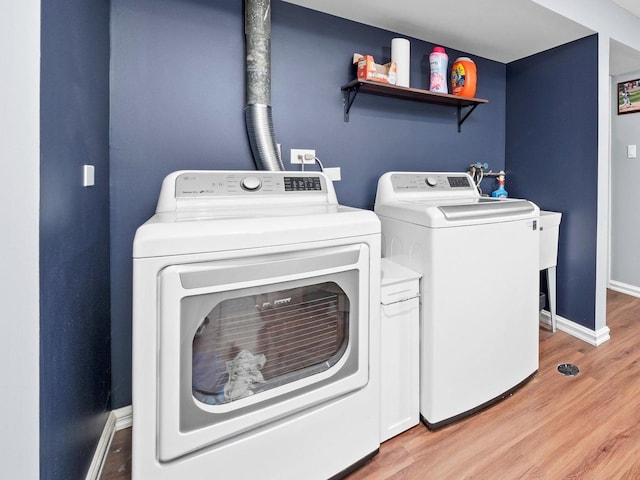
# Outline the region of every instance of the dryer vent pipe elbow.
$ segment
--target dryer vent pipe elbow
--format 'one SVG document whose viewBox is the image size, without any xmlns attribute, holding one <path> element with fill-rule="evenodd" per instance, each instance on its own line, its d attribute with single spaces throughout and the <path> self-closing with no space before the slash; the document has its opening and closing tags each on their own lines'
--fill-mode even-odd
<svg viewBox="0 0 640 480">
<path fill-rule="evenodd" d="M 275 139 L 271 108 L 271 80 L 270 63 L 271 49 L 270 45 L 271 35 L 271 5 L 270 0 L 245 0 L 246 75 L 246 98 L 245 117 L 248 136 L 251 149 L 258 170 L 284 170 Z"/>
</svg>

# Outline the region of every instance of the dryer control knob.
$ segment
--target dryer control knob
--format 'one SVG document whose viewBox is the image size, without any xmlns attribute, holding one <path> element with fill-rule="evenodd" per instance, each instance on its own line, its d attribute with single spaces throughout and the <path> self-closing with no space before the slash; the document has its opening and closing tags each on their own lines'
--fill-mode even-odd
<svg viewBox="0 0 640 480">
<path fill-rule="evenodd" d="M 261 182 L 259 178 L 252 176 L 248 176 L 250 177 L 246 177 L 241 180 L 241 184 L 242 188 L 249 191 L 253 191 L 259 189 L 261 186 Z"/>
<path fill-rule="evenodd" d="M 426 178 L 426 182 L 428 186 L 435 187 L 437 184 L 437 177 L 429 176 Z"/>
</svg>

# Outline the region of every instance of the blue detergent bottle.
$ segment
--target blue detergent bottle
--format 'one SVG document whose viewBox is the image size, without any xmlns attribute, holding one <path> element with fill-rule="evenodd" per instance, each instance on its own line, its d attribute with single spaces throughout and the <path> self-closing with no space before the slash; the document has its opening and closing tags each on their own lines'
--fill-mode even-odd
<svg viewBox="0 0 640 480">
<path fill-rule="evenodd" d="M 504 187 L 505 179 L 504 172 L 500 172 L 500 174 L 498 177 L 498 181 L 499 185 L 498 188 L 491 193 L 491 196 L 495 198 L 506 198 L 508 197 L 508 193 Z"/>
</svg>

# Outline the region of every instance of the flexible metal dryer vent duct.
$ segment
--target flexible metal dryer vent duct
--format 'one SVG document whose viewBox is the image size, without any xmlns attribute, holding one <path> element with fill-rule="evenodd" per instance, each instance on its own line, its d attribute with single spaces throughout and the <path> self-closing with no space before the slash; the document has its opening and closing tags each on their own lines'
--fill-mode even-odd
<svg viewBox="0 0 640 480">
<path fill-rule="evenodd" d="M 285 170 L 276 145 L 271 110 L 270 46 L 271 32 L 271 5 L 270 0 L 245 0 L 246 71 L 246 97 L 245 117 L 249 141 L 255 162 L 258 170 Z"/>
</svg>

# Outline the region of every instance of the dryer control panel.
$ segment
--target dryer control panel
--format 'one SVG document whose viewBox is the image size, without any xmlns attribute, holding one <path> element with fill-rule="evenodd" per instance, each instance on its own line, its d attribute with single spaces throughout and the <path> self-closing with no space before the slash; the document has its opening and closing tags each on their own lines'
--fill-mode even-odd
<svg viewBox="0 0 640 480">
<path fill-rule="evenodd" d="M 192 170 L 172 172 L 163 181 L 156 212 L 234 207 L 242 205 L 244 209 L 253 204 L 257 208 L 273 205 L 335 205 L 337 201 L 333 184 L 329 178 L 321 172 L 253 171 Z"/>
<path fill-rule="evenodd" d="M 202 197 L 255 194 L 263 195 L 278 194 L 285 194 L 289 192 L 327 192 L 327 184 L 325 178 L 317 173 L 307 172 L 209 172 L 188 172 L 178 175 L 175 180 L 175 197 Z"/>
</svg>

